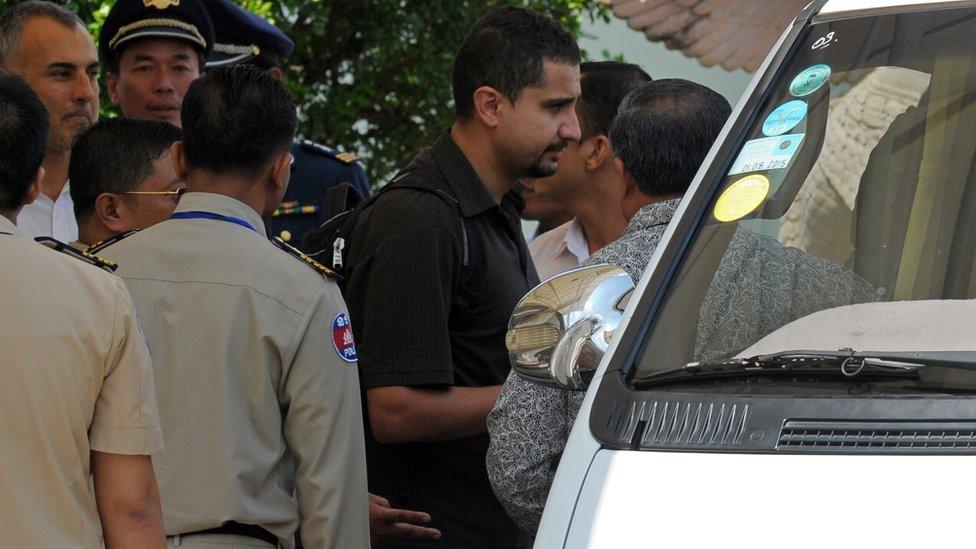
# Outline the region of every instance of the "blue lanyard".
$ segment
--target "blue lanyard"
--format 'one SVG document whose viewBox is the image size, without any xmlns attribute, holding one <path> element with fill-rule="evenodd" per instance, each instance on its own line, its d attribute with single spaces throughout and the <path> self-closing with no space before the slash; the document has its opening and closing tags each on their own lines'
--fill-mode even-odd
<svg viewBox="0 0 976 549">
<path fill-rule="evenodd" d="M 184 211 L 174 213 L 170 219 L 209 219 L 230 222 L 244 227 L 260 234 L 256 227 L 244 219 L 205 211 Z"/>
</svg>

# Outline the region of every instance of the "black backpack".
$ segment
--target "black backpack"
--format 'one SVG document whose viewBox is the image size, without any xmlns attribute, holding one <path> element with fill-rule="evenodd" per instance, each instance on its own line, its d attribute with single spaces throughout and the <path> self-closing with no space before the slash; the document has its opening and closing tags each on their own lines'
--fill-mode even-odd
<svg viewBox="0 0 976 549">
<path fill-rule="evenodd" d="M 325 202 L 328 218 L 319 227 L 306 234 L 301 243 L 301 249 L 309 256 L 333 270 L 339 275 L 337 279 L 340 289 L 344 291 L 345 278 L 349 270 L 348 257 L 352 242 L 352 234 L 362 212 L 373 204 L 382 196 L 390 192 L 410 190 L 432 194 L 454 207 L 458 214 L 463 240 L 462 268 L 467 268 L 469 259 L 468 239 L 459 202 L 436 177 L 410 177 L 417 172 L 425 170 L 415 168 L 399 173 L 385 186 L 369 198 L 363 199 L 357 190 L 349 184 L 345 183 L 330 188 L 327 192 Z"/>
</svg>

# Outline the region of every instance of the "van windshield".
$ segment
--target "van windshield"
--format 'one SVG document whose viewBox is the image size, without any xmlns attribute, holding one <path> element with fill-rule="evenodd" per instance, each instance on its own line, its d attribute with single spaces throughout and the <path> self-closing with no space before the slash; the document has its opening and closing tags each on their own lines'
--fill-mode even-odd
<svg viewBox="0 0 976 549">
<path fill-rule="evenodd" d="M 735 154 L 677 270 L 630 379 L 640 379 L 693 362 L 709 362 L 795 350 L 890 352 L 976 351 L 976 39 L 976 9 L 934 10 L 821 22 L 811 26 Z M 967 385 L 976 387 L 976 373 L 969 373 Z"/>
</svg>

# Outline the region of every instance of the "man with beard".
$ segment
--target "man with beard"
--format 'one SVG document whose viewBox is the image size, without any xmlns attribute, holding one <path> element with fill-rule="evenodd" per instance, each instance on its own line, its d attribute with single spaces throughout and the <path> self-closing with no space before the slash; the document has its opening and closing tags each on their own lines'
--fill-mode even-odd
<svg viewBox="0 0 976 549">
<path fill-rule="evenodd" d="M 621 211 L 619 189 L 622 176 L 615 170 L 611 146 L 606 134 L 621 102 L 628 93 L 651 78 L 643 69 L 636 65 L 610 61 L 582 63 L 581 68 L 581 98 L 576 108 L 581 125 L 582 138 L 568 147 L 561 157 L 557 175 L 532 181 L 533 193 L 541 200 L 550 200 L 564 207 L 574 217 L 533 241 L 529 247 L 540 279 L 545 280 L 555 275 L 576 267 L 591 255 L 622 235 L 627 223 Z"/>
<path fill-rule="evenodd" d="M 35 202 L 24 207 L 18 217 L 18 229 L 29 237 L 48 236 L 64 242 L 76 241 L 78 230 L 68 186 L 68 168 L 72 144 L 98 117 L 99 103 L 97 78 L 99 62 L 93 41 L 81 20 L 71 11 L 59 5 L 44 1 L 27 1 L 6 9 L 0 17 L 0 70 L 19 76 L 27 82 L 43 102 L 49 114 L 51 129 L 42 166 L 45 174 L 41 184 L 41 193 Z"/>
<path fill-rule="evenodd" d="M 581 137 L 574 106 L 580 94 L 580 50 L 570 33 L 555 21 L 522 7 L 500 7 L 489 10 L 472 28 L 456 55 L 452 76 L 456 122 L 400 172 L 384 193 L 361 214 L 352 235 L 346 291 L 355 336 L 360 345 L 359 363 L 368 417 L 367 457 L 370 491 L 387 496 L 394 507 L 425 509 L 443 535 L 440 547 L 505 547 L 514 545 L 517 530 L 491 492 L 485 467 L 487 445 L 486 418 L 510 369 L 504 340 L 508 319 L 516 302 L 539 281 L 523 238 L 518 215 L 521 201 L 513 189 L 520 178 L 552 176 L 566 144 Z"/>
</svg>

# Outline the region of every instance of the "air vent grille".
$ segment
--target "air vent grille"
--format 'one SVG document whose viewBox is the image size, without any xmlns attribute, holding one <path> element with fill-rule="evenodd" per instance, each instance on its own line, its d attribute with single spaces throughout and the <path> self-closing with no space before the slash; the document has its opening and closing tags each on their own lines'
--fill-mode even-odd
<svg viewBox="0 0 976 549">
<path fill-rule="evenodd" d="M 781 451 L 818 452 L 846 451 L 865 452 L 889 451 L 904 452 L 926 452 L 976 450 L 976 422 L 950 422 L 946 421 L 918 422 L 824 422 L 791 420 L 784 422 L 776 448 Z"/>
<path fill-rule="evenodd" d="M 749 415 L 749 404 L 713 403 L 668 401 L 647 401 L 614 407 L 607 420 L 607 426 L 621 440 L 628 441 L 633 448 L 673 447 L 677 448 L 735 446 L 740 445 L 747 427 Z"/>
</svg>

